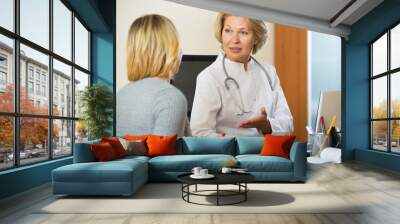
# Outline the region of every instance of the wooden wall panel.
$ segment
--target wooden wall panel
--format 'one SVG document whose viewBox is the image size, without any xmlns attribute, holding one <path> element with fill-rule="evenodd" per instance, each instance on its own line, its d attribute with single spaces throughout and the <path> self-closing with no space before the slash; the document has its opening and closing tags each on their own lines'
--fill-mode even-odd
<svg viewBox="0 0 400 224">
<path fill-rule="evenodd" d="M 281 84 L 292 114 L 294 123 L 294 133 L 297 137 L 297 140 L 305 142 L 307 141 L 307 134 L 305 127 L 307 124 L 307 67 L 307 30 L 295 28 L 276 24 L 275 27 L 275 64 L 278 76 L 279 76 Z"/>
</svg>

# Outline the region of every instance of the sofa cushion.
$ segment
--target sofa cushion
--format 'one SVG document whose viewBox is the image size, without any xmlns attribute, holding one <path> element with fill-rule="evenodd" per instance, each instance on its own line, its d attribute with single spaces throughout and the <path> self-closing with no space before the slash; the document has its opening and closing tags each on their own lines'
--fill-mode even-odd
<svg viewBox="0 0 400 224">
<path fill-rule="evenodd" d="M 238 161 L 240 167 L 243 168 L 247 168 L 249 172 L 292 172 L 293 170 L 293 163 L 289 160 L 282 157 L 272 156 L 249 155 L 239 155 L 235 157 Z"/>
<path fill-rule="evenodd" d="M 53 170 L 53 181 L 64 182 L 108 182 L 106 181 L 115 182 L 124 182 L 131 181 L 132 167 L 125 164 L 120 163 L 102 162 L 96 163 L 83 163 L 73 164 L 67 165 L 57 169 Z"/>
<path fill-rule="evenodd" d="M 218 171 L 226 164 L 229 159 L 236 159 L 230 155 L 223 155 L 207 154 L 205 155 L 186 155 L 164 156 L 154 157 L 149 160 L 149 170 L 153 172 L 156 171 L 171 172 L 169 171 L 180 172 L 191 172 L 192 167 L 202 167 L 208 169 L 212 172 Z"/>
<path fill-rule="evenodd" d="M 53 181 L 62 182 L 128 182 L 132 181 L 132 176 L 134 172 L 142 172 L 147 169 L 142 168 L 147 166 L 146 162 L 136 159 L 131 159 L 130 161 L 124 160 L 119 160 L 104 162 L 80 163 L 72 164 L 60 167 L 52 171 L 53 177 Z M 147 172 L 142 174 L 147 176 Z"/>
<path fill-rule="evenodd" d="M 262 137 L 237 137 L 237 142 L 236 155 L 253 154 L 259 154 L 263 146 L 264 142 L 264 138 Z"/>
<path fill-rule="evenodd" d="M 177 154 L 193 155 L 206 154 L 216 154 L 235 155 L 235 142 L 233 137 L 223 137 L 225 138 L 217 137 L 184 137 L 179 139 L 177 143 Z"/>
<path fill-rule="evenodd" d="M 93 152 L 91 150 L 91 145 L 94 144 L 99 144 L 101 141 L 98 139 L 96 140 L 84 142 L 75 143 L 74 151 L 73 156 L 73 162 L 75 163 L 94 162 L 96 161 L 96 157 L 95 159 Z"/>
<path fill-rule="evenodd" d="M 130 156 L 126 156 L 126 157 L 115 160 L 112 162 L 125 162 L 129 163 L 129 162 L 137 160 L 139 161 L 148 162 L 148 160 L 151 158 L 146 156 L 131 155 Z"/>
</svg>

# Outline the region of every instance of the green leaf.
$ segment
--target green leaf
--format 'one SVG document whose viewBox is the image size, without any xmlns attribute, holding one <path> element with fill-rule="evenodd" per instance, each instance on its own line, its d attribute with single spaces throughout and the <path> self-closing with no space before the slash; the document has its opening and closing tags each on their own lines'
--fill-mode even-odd
<svg viewBox="0 0 400 224">
<path fill-rule="evenodd" d="M 93 86 L 87 87 L 79 93 L 80 97 L 79 105 L 82 109 L 82 114 L 81 118 L 86 122 L 88 129 L 89 135 L 89 139 L 97 139 L 97 138 L 109 136 L 109 133 L 105 130 L 110 127 L 111 127 L 112 123 L 113 96 L 111 91 L 105 86 L 101 84 L 94 84 Z"/>
</svg>

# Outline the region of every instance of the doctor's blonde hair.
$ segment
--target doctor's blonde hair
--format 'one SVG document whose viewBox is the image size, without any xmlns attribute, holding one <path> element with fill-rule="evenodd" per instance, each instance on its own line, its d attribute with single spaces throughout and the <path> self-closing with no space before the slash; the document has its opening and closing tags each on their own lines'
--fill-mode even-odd
<svg viewBox="0 0 400 224">
<path fill-rule="evenodd" d="M 128 80 L 135 81 L 149 77 L 158 77 L 164 79 L 170 79 L 178 70 L 180 65 L 181 57 L 179 39 L 177 31 L 172 22 L 167 18 L 163 16 L 155 14 L 150 15 L 146 15 L 136 19 L 130 27 L 127 42 L 127 72 Z"/>
<path fill-rule="evenodd" d="M 254 55 L 257 51 L 262 48 L 262 47 L 266 42 L 268 36 L 268 32 L 265 24 L 263 21 L 244 17 L 242 17 L 248 19 L 248 20 L 250 24 L 250 28 L 253 32 L 254 33 L 255 43 L 253 47 L 252 52 Z M 222 44 L 222 31 L 224 27 L 225 19 L 229 16 L 235 16 L 230 14 L 224 13 L 219 13 L 216 20 L 215 27 L 215 36 L 218 41 Z"/>
</svg>

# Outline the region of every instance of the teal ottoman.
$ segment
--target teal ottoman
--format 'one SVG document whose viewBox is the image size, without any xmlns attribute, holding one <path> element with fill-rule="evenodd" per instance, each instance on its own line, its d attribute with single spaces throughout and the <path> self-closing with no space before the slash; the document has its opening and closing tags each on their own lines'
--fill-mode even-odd
<svg viewBox="0 0 400 224">
<path fill-rule="evenodd" d="M 148 168 L 147 157 L 127 157 L 122 159 L 113 161 L 103 162 L 76 163 L 60 167 L 52 171 L 53 189 L 53 194 L 84 195 L 131 195 L 136 192 L 139 188 L 147 182 L 148 178 Z"/>
</svg>

